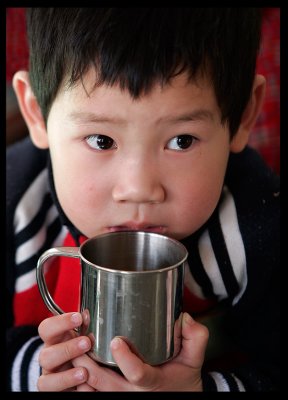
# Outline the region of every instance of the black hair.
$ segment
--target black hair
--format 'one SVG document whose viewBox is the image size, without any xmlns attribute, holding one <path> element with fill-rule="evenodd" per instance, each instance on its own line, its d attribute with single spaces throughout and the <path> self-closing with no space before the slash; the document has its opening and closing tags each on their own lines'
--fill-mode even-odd
<svg viewBox="0 0 288 400">
<path fill-rule="evenodd" d="M 61 85 L 65 82 L 70 86 L 80 81 L 91 66 L 95 67 L 95 85 L 107 84 L 112 85 L 118 83 L 122 89 L 127 89 L 134 99 L 148 92 L 156 82 L 164 84 L 181 72 L 187 71 L 190 79 L 195 79 L 199 73 L 206 73 L 213 85 L 216 97 L 221 113 L 222 123 L 228 122 L 231 137 L 235 134 L 239 126 L 243 112 L 249 100 L 255 74 L 256 61 L 260 43 L 261 29 L 261 9 L 253 8 L 189 8 L 32 8 L 27 10 L 27 23 L 30 57 L 29 69 L 31 85 L 46 122 L 52 104 Z"/>
</svg>

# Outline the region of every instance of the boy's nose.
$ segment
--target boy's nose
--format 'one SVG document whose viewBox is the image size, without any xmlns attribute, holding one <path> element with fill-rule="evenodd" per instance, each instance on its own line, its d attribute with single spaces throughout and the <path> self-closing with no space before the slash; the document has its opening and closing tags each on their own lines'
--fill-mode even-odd
<svg viewBox="0 0 288 400">
<path fill-rule="evenodd" d="M 165 197 L 165 190 L 161 183 L 161 181 L 152 165 L 147 162 L 143 163 L 132 163 L 131 165 L 128 161 L 126 165 L 121 165 L 117 175 L 118 180 L 114 186 L 112 195 L 115 202 L 121 202 L 148 203 L 160 203 L 164 201 Z"/>
</svg>

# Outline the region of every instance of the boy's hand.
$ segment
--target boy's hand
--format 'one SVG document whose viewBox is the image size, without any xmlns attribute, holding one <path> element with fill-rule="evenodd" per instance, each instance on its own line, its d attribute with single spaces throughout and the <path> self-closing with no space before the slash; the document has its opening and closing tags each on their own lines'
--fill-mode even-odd
<svg viewBox="0 0 288 400">
<path fill-rule="evenodd" d="M 114 338 L 111 344 L 111 348 L 113 356 L 124 376 L 108 368 L 101 366 L 85 355 L 76 358 L 72 362 L 75 367 L 85 366 L 88 373 L 87 385 L 80 385 L 79 390 L 87 390 L 92 387 L 99 391 L 202 391 L 201 369 L 204 359 L 209 334 L 207 328 L 194 320 L 186 312 L 183 316 L 182 327 L 182 348 L 178 356 L 171 361 L 159 366 L 153 367 L 142 362 L 130 349 L 126 342 L 118 338 Z"/>
<path fill-rule="evenodd" d="M 39 391 L 76 391 L 78 385 L 86 381 L 88 376 L 86 369 L 81 366 L 74 369 L 71 360 L 78 356 L 81 356 L 91 348 L 91 340 L 86 336 L 78 336 L 73 329 L 82 325 L 82 318 L 80 313 L 67 313 L 65 314 L 48 318 L 41 322 L 38 329 L 40 336 L 44 342 L 44 346 L 39 355 L 39 363 L 42 368 L 42 374 L 38 381 L 38 387 Z M 95 390 L 85 383 L 85 390 Z"/>
</svg>

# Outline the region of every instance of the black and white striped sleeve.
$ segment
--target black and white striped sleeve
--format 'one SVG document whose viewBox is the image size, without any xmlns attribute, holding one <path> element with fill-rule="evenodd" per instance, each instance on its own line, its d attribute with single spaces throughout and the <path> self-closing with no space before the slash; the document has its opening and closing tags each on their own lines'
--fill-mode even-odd
<svg viewBox="0 0 288 400">
<path fill-rule="evenodd" d="M 21 326 L 23 327 L 11 328 L 7 331 L 6 367 L 7 381 L 7 390 L 14 392 L 31 392 L 38 391 L 37 386 L 37 381 L 40 375 L 40 368 L 38 360 L 39 353 L 43 345 L 43 342 L 37 334 L 37 328 L 30 326 Z"/>
<path fill-rule="evenodd" d="M 216 372 L 203 373 L 202 376 L 203 387 L 204 391 L 225 392 L 245 392 L 246 388 L 240 379 L 232 373 L 230 374 L 226 372 L 218 372 L 214 371 Z"/>
</svg>

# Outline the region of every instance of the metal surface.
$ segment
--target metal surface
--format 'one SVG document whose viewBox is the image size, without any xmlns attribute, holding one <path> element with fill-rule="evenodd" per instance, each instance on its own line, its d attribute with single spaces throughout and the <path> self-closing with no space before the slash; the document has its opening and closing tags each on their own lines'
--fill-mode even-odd
<svg viewBox="0 0 288 400">
<path fill-rule="evenodd" d="M 81 328 L 81 333 L 89 336 L 92 341 L 93 345 L 90 355 L 95 360 L 112 366 L 116 365 L 110 351 L 110 343 L 114 336 L 122 336 L 139 356 L 146 362 L 152 365 L 157 365 L 165 362 L 172 358 L 179 352 L 181 344 L 181 320 L 185 261 L 188 255 L 187 250 L 180 242 L 158 234 L 152 233 L 132 232 L 116 232 L 103 235 L 88 240 L 78 248 L 56 248 L 48 250 L 40 257 L 37 268 L 37 281 L 42 296 L 49 310 L 56 314 L 63 313 L 50 296 L 43 275 L 43 267 L 48 258 L 56 255 L 80 258 L 82 267 L 81 290 L 81 309 L 85 322 Z"/>
</svg>

